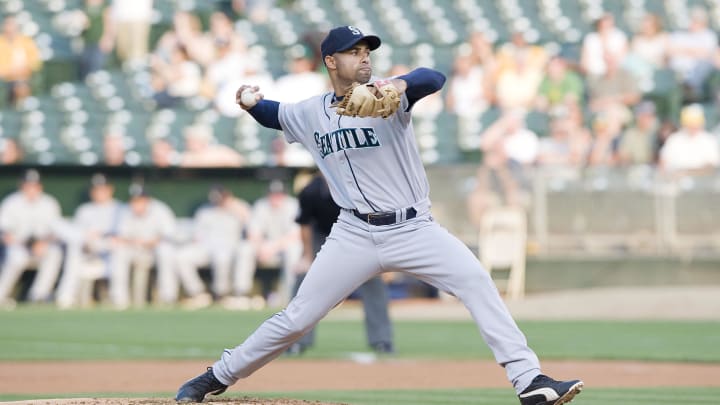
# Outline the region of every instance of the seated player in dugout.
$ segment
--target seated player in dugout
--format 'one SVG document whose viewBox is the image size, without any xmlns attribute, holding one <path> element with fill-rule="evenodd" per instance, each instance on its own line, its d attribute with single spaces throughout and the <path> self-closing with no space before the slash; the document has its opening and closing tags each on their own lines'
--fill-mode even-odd
<svg viewBox="0 0 720 405">
<path fill-rule="evenodd" d="M 205 372 L 183 384 L 176 395 L 177 402 L 201 402 L 207 394 L 218 394 L 279 356 L 318 322 L 335 306 L 367 280 L 387 271 L 399 271 L 411 274 L 443 291 L 453 294 L 468 308 L 482 336 L 503 368 L 523 405 L 564 404 L 573 399 L 584 387 L 581 380 L 557 381 L 541 373 L 540 361 L 509 313 L 488 273 L 468 247 L 433 220 L 430 211 L 429 186 L 416 143 L 411 120 L 411 109 L 418 100 L 441 89 L 445 81 L 445 75 L 431 69 L 418 68 L 404 75 L 385 79 L 372 76 L 371 52 L 381 45 L 380 37 L 364 34 L 354 26 L 341 26 L 332 29 L 321 44 L 321 50 L 333 90 L 296 103 L 281 103 L 264 99 L 258 87 L 244 84 L 236 92 L 236 102 L 263 126 L 283 131 L 287 142 L 300 142 L 309 150 L 328 183 L 333 198 L 342 210 L 328 238 L 312 264 L 297 294 L 286 308 L 264 322 L 236 348 L 224 350 L 219 360 Z"/>
</svg>

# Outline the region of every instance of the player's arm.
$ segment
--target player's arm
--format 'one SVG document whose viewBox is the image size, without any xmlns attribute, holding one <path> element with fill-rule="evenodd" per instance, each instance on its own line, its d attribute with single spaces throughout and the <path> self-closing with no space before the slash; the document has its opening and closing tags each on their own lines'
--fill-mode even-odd
<svg viewBox="0 0 720 405">
<path fill-rule="evenodd" d="M 447 78 L 440 72 L 427 68 L 417 68 L 410 72 L 392 79 L 393 85 L 401 92 L 405 92 L 409 102 L 408 110 L 415 104 L 414 103 L 426 96 L 436 92 L 442 88 Z"/>
<path fill-rule="evenodd" d="M 265 127 L 278 130 L 282 130 L 278 116 L 280 103 L 272 100 L 265 100 L 263 94 L 258 92 L 259 88 L 255 86 L 242 85 L 236 92 L 236 103 L 243 109 L 247 111 L 259 123 Z M 242 99 L 242 93 L 248 89 L 252 90 L 254 92 L 255 100 L 254 99 L 255 104 L 248 106 Z"/>
</svg>

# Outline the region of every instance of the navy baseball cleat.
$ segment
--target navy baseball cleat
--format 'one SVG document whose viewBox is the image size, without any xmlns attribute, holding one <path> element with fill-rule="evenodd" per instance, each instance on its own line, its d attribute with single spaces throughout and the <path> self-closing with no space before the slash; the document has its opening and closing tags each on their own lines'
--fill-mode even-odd
<svg viewBox="0 0 720 405">
<path fill-rule="evenodd" d="M 522 405 L 559 405 L 569 403 L 582 389 L 584 384 L 581 380 L 561 381 L 557 381 L 545 375 L 541 374 L 534 378 L 530 385 L 521 393 L 519 394 L 519 398 Z"/>
<path fill-rule="evenodd" d="M 207 394 L 218 395 L 224 392 L 228 387 L 216 379 L 212 371 L 212 367 L 208 367 L 206 372 L 188 381 L 181 386 L 175 398 L 176 402 L 183 403 L 202 402 Z"/>
</svg>

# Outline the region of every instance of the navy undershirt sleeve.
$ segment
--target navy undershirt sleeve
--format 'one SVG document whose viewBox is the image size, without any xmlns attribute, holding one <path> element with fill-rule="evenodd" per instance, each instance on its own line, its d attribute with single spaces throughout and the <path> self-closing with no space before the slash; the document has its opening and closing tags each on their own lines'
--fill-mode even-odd
<svg viewBox="0 0 720 405">
<path fill-rule="evenodd" d="M 409 102 L 408 110 L 420 99 L 441 89 L 445 82 L 446 78 L 442 73 L 428 68 L 418 68 L 404 75 L 398 76 L 398 78 L 404 80 L 407 84 L 406 94 Z"/>
<path fill-rule="evenodd" d="M 253 107 L 247 110 L 257 122 L 266 127 L 278 130 L 282 130 L 278 117 L 279 111 L 279 102 L 271 100 L 262 99 Z"/>
</svg>

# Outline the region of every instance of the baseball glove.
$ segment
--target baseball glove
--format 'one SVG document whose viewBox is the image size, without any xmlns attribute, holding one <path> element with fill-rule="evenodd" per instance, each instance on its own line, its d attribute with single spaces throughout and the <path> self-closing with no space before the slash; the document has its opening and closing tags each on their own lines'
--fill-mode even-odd
<svg viewBox="0 0 720 405">
<path fill-rule="evenodd" d="M 342 101 L 334 105 L 337 114 L 341 115 L 357 117 L 379 117 L 386 118 L 395 113 L 400 105 L 400 93 L 390 81 L 386 80 L 367 84 L 354 83 L 346 93 Z"/>
</svg>

